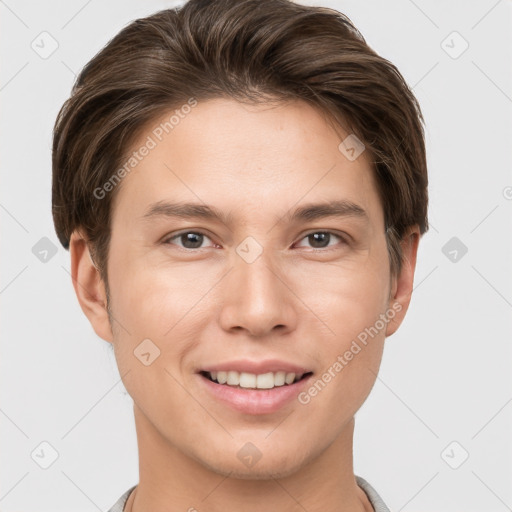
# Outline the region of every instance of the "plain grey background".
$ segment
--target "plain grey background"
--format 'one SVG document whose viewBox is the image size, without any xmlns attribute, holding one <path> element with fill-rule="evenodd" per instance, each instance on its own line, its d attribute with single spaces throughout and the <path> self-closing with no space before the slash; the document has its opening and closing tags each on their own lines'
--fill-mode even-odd
<svg viewBox="0 0 512 512">
<path fill-rule="evenodd" d="M 370 396 L 356 416 L 355 473 L 370 481 L 393 511 L 503 511 L 512 508 L 512 374 L 511 369 L 512 257 L 512 4 L 510 0 L 452 1 L 400 0 L 300 2 L 333 7 L 348 15 L 377 52 L 395 63 L 418 97 L 425 116 L 430 186 L 430 229 L 420 242 L 414 293 L 406 319 L 397 333 L 387 339 L 381 371 Z M 41 2 L 2 0 L 0 6 L 1 189 L 0 194 L 1 251 L 0 298 L 1 304 L 1 454 L 0 508 L 3 512 L 36 511 L 46 512 L 107 510 L 126 489 L 138 482 L 138 458 L 131 399 L 124 389 L 109 344 L 98 338 L 78 305 L 71 282 L 69 255 L 58 243 L 51 217 L 51 134 L 57 112 L 69 94 L 76 74 L 127 22 L 176 4 L 159 0 L 116 0 L 108 2 L 77 0 Z"/>
</svg>

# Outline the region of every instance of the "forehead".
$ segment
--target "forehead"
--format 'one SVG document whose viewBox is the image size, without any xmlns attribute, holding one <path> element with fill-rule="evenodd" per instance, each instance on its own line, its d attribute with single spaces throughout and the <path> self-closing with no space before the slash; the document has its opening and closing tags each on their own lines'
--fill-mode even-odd
<svg viewBox="0 0 512 512">
<path fill-rule="evenodd" d="M 382 213 L 368 151 L 364 151 L 356 160 L 347 159 L 347 153 L 339 149 L 340 144 L 348 135 L 339 127 L 330 125 L 322 113 L 302 101 L 277 104 L 249 105 L 228 99 L 214 99 L 197 103 L 191 108 L 168 111 L 147 125 L 130 149 L 129 156 L 138 153 L 137 162 L 123 180 L 113 208 L 113 225 L 116 218 L 128 222 L 130 217 L 143 217 L 149 206 L 159 201 L 174 201 L 204 203 L 222 209 L 227 205 L 241 220 L 244 212 L 253 216 L 256 212 L 261 219 L 268 212 L 269 220 L 302 203 L 346 199 L 360 205 L 376 223 L 382 221 Z"/>
</svg>

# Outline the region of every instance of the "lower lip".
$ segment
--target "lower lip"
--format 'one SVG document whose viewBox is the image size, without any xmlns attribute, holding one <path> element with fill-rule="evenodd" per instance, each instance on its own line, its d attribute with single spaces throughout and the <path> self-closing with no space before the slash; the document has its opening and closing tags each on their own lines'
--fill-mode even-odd
<svg viewBox="0 0 512 512">
<path fill-rule="evenodd" d="M 234 387 L 223 384 L 219 384 L 210 380 L 205 376 L 198 374 L 201 381 L 208 391 L 218 400 L 243 413 L 256 415 L 261 414 L 270 414 L 276 412 L 287 404 L 296 399 L 301 390 L 305 387 L 312 375 L 311 374 L 293 384 L 276 387 L 269 389 L 247 389 Z"/>
</svg>

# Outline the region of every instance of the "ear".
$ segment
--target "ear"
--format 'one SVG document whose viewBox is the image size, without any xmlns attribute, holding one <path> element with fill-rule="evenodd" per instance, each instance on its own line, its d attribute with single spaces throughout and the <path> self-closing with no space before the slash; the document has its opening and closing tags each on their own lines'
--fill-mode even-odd
<svg viewBox="0 0 512 512">
<path fill-rule="evenodd" d="M 389 308 L 395 311 L 395 315 L 388 323 L 386 329 L 386 336 L 390 336 L 395 333 L 402 322 L 408 309 L 413 289 L 414 275 L 416 264 L 417 253 L 420 237 L 419 225 L 409 227 L 400 243 L 402 248 L 402 267 L 399 275 L 392 278 L 391 289 L 389 303 Z"/>
<path fill-rule="evenodd" d="M 109 342 L 113 342 L 113 336 L 107 310 L 107 302 L 105 286 L 100 276 L 100 273 L 93 262 L 86 239 L 76 230 L 71 236 L 69 248 L 71 257 L 71 273 L 73 285 L 82 310 L 89 320 L 96 334 L 104 340 Z"/>
</svg>

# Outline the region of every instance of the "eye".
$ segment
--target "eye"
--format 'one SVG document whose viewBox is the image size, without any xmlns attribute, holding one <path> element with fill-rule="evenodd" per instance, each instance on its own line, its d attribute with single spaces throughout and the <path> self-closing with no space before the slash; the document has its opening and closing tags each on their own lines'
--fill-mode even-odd
<svg viewBox="0 0 512 512">
<path fill-rule="evenodd" d="M 206 247 L 202 246 L 205 239 L 212 241 L 207 235 L 201 232 L 191 231 L 186 231 L 174 235 L 163 240 L 163 244 L 176 245 L 185 250 L 201 249 Z M 333 238 L 340 240 L 342 244 L 348 244 L 347 240 L 342 236 L 329 231 L 316 231 L 308 234 L 303 237 L 302 240 L 307 240 L 312 244 L 312 248 L 317 250 L 331 247 L 337 244 L 331 244 Z M 177 244 L 174 242 L 176 239 L 179 243 Z"/>
<path fill-rule="evenodd" d="M 307 234 L 302 240 L 307 239 L 313 245 L 313 249 L 320 249 L 330 247 L 328 242 L 332 241 L 332 237 L 336 238 L 342 242 L 342 244 L 346 244 L 347 242 L 345 238 L 340 235 L 327 231 L 318 231 Z"/>
<path fill-rule="evenodd" d="M 183 245 L 179 245 L 177 246 L 185 249 L 199 249 L 203 248 L 201 246 L 205 238 L 210 239 L 208 236 L 200 232 L 190 231 L 186 231 L 177 234 L 163 240 L 163 244 L 171 244 L 176 245 L 172 242 L 175 240 L 179 240 Z"/>
</svg>

